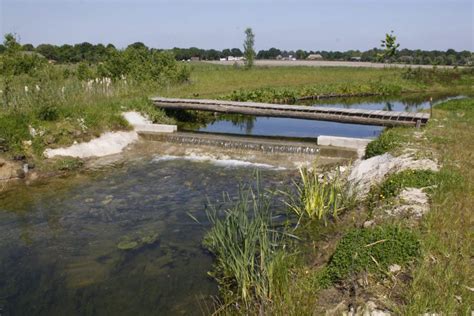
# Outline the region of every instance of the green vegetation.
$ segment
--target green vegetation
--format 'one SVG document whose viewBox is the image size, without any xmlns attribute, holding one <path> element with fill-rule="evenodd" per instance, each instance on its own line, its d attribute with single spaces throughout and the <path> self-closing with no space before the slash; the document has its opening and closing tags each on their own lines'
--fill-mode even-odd
<svg viewBox="0 0 474 316">
<path fill-rule="evenodd" d="M 107 58 L 109 54 L 118 51 L 113 44 L 93 44 L 86 42 L 73 45 L 66 44 L 59 46 L 48 44 L 41 44 L 35 47 L 31 44 L 25 44 L 21 47 L 23 51 L 30 53 L 35 53 L 45 57 L 46 59 L 53 60 L 59 63 L 77 63 L 81 62 L 90 63 L 104 62 Z M 390 62 L 409 64 L 440 65 L 451 65 L 466 66 L 473 65 L 473 54 L 469 51 L 457 51 L 450 49 L 443 51 L 435 50 L 431 51 L 402 49 L 394 56 L 387 58 Z M 379 55 L 384 53 L 384 46 L 380 49 L 376 48 L 365 51 L 354 50 L 342 51 L 308 51 L 300 49 L 294 50 L 283 50 L 273 47 L 267 50 L 260 50 L 256 55 L 256 59 L 267 59 L 288 58 L 291 56 L 298 59 L 305 59 L 311 54 L 320 54 L 324 60 L 338 61 L 343 60 L 347 61 L 356 60 L 371 62 L 378 61 Z M 242 51 L 238 48 L 227 48 L 222 50 L 210 49 L 201 49 L 196 47 L 184 48 L 178 48 L 176 47 L 171 50 L 177 60 L 188 60 L 193 57 L 202 60 L 217 60 L 221 58 L 226 58 L 230 56 L 239 57 L 243 56 Z M 144 44 L 139 41 L 128 46 L 130 48 L 145 48 L 159 52 L 163 49 L 149 48 Z M 5 51 L 5 46 L 0 44 L 0 54 Z"/>
<path fill-rule="evenodd" d="M 401 129 L 385 129 L 379 136 L 379 137 L 370 142 L 366 147 L 365 156 L 366 159 L 379 155 L 381 155 L 385 153 L 395 149 L 395 148 L 399 147 L 403 140 L 403 137 L 399 131 Z"/>
<path fill-rule="evenodd" d="M 386 33 L 385 38 L 385 39 L 381 41 L 381 46 L 384 52 L 379 55 L 379 60 L 382 61 L 395 57 L 397 53 L 397 50 L 400 46 L 400 44 L 396 42 L 397 37 L 393 34 L 392 30 L 391 33 Z"/>
<path fill-rule="evenodd" d="M 212 275 L 219 282 L 220 292 L 225 302 L 224 306 L 229 307 L 243 305 L 242 310 L 259 309 L 270 303 L 279 292 L 286 287 L 287 279 L 287 270 L 289 266 L 291 254 L 285 249 L 288 242 L 288 235 L 278 229 L 273 220 L 274 213 L 271 208 L 272 199 L 265 192 L 261 192 L 257 186 L 257 192 L 250 188 L 243 188 L 238 200 L 221 214 L 216 208 L 211 208 L 208 212 L 208 217 L 213 227 L 206 235 L 204 241 L 204 246 L 216 256 L 216 261 Z"/>
<path fill-rule="evenodd" d="M 438 173 L 430 170 L 407 170 L 394 174 L 389 175 L 380 186 L 378 192 L 381 195 L 385 198 L 393 197 L 399 194 L 402 189 L 407 188 L 424 188 L 435 185 L 437 183 Z"/>
<path fill-rule="evenodd" d="M 105 131 L 129 129 L 128 124 L 120 114 L 127 110 L 136 110 L 146 114 L 155 122 L 172 122 L 163 112 L 153 107 L 147 96 L 157 89 L 172 84 L 176 85 L 188 79 L 190 69 L 186 66 L 177 63 L 169 53 L 149 51 L 142 48 L 129 48 L 123 51 L 117 51 L 102 64 L 91 66 L 84 63 L 74 66 L 56 66 L 48 64 L 43 58 L 22 52 L 13 36 L 7 35 L 5 39 L 6 50 L 0 57 L 1 74 L 0 79 L 0 135 L 10 156 L 26 156 L 31 160 L 41 160 L 44 148 L 70 145 L 75 141 L 87 141 Z"/>
<path fill-rule="evenodd" d="M 244 47 L 245 67 L 249 69 L 253 67 L 255 56 L 256 54 L 254 48 L 255 36 L 251 28 L 246 28 L 245 33 L 246 37 L 244 43 Z"/>
<path fill-rule="evenodd" d="M 322 271 L 319 282 L 323 286 L 327 286 L 335 282 L 346 279 L 350 276 L 365 271 L 379 274 L 383 276 L 388 273 L 388 267 L 393 264 L 406 265 L 420 257 L 421 251 L 419 242 L 417 238 L 411 231 L 395 226 L 382 226 L 372 229 L 355 229 L 347 233 L 338 244 L 335 251 L 326 267 Z"/>
<path fill-rule="evenodd" d="M 338 178 L 332 179 L 320 179 L 318 171 L 305 168 L 300 168 L 301 183 L 295 182 L 296 192 L 296 199 L 292 194 L 288 194 L 290 201 L 286 203 L 292 211 L 299 217 L 299 221 L 322 221 L 327 222 L 328 217 L 337 218 L 339 212 L 341 212 L 344 206 L 343 203 L 348 203 L 345 200 L 344 189 L 342 184 Z"/>
<path fill-rule="evenodd" d="M 471 312 L 474 299 L 474 293 L 472 289 L 474 282 L 474 272 L 472 262 L 474 241 L 472 215 L 472 205 L 474 205 L 474 167 L 472 161 L 472 154 L 474 150 L 474 143 L 472 139 L 474 122 L 474 98 L 448 101 L 435 107 L 434 112 L 435 120 L 431 121 L 426 130 L 425 135 L 426 139 L 412 139 L 429 154 L 437 156 L 443 166 L 438 189 L 431 195 L 432 209 L 422 221 L 419 229 L 422 246 L 424 250 L 423 259 L 413 272 L 413 281 L 406 292 L 407 305 L 401 308 L 401 314 L 416 315 L 427 312 L 436 312 L 446 314 L 466 315 Z"/>
<path fill-rule="evenodd" d="M 447 101 L 434 108 L 434 118 L 424 130 L 424 137 L 414 137 L 415 129 L 395 128 L 389 130 L 390 137 L 397 140 L 398 146 L 387 147 L 383 151 L 396 152 L 399 147 L 417 148 L 420 156 L 436 156 L 444 167 L 438 172 L 408 170 L 388 176 L 380 186 L 373 188 L 373 195 L 378 202 L 395 196 L 405 187 L 430 188 L 431 210 L 416 224 L 406 218 L 386 219 L 373 228 L 360 228 L 372 216 L 365 202 L 353 206 L 337 216 L 328 216 L 324 226 L 317 212 L 305 214 L 305 219 L 310 225 L 284 225 L 279 232 L 281 240 L 274 235 L 273 225 L 257 225 L 262 228 L 260 235 L 248 233 L 236 222 L 246 223 L 243 227 L 253 227 L 253 215 L 238 219 L 236 215 L 231 221 L 228 212 L 218 225 L 221 243 L 214 242 L 214 254 L 219 253 L 216 265 L 223 267 L 233 263 L 236 253 L 241 258 L 248 244 L 254 249 L 261 249 L 243 236 L 265 236 L 264 231 L 274 240 L 274 252 L 286 259 L 276 265 L 284 268 L 286 278 L 278 277 L 280 287 L 269 295 L 255 299 L 253 304 L 241 304 L 242 292 L 235 290 L 235 278 L 243 268 L 225 268 L 229 272 L 226 284 L 233 284 L 221 292 L 223 300 L 219 313 L 254 313 L 261 312 L 286 315 L 321 314 L 346 299 L 367 301 L 367 297 L 382 297 L 386 307 L 397 314 L 414 315 L 430 312 L 453 314 L 465 314 L 470 312 L 473 299 L 472 285 L 474 281 L 472 267 L 472 221 L 471 206 L 474 202 L 473 166 L 471 160 L 474 149 L 472 139 L 472 128 L 474 121 L 474 99 Z M 316 173 L 310 174 L 305 170 L 294 198 L 300 208 L 287 213 L 287 223 L 296 223 L 304 211 L 305 201 L 310 205 L 318 204 L 324 210 L 335 210 L 334 201 L 321 199 L 320 188 L 329 185 L 317 181 Z M 241 199 L 236 204 L 257 205 L 247 198 Z M 259 278 L 265 280 L 267 272 L 273 270 L 259 269 Z M 290 244 L 285 236 L 291 233 L 299 237 Z M 354 287 L 358 289 L 350 297 L 343 291 Z M 389 267 L 396 264 L 402 269 L 390 273 Z M 366 285 L 353 285 L 363 278 Z M 217 249 L 233 249 L 226 253 Z M 327 294 L 333 297 L 328 304 Z M 263 249 L 252 253 L 266 253 Z M 343 197 L 337 205 L 347 200 Z M 246 260 L 256 260 L 258 255 Z M 226 242 L 225 236 L 233 242 Z M 237 240 L 230 236 L 240 236 Z M 309 203 L 315 199 L 318 203 Z"/>
</svg>

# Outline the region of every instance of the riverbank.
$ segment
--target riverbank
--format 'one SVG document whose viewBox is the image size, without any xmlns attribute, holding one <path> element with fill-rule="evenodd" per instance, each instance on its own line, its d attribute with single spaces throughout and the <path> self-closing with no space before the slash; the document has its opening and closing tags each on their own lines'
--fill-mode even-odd
<svg viewBox="0 0 474 316">
<path fill-rule="evenodd" d="M 472 86 L 473 79 L 472 70 L 467 69 L 449 70 L 432 69 L 428 70 L 351 68 L 271 67 L 259 67 L 249 70 L 232 67 L 203 64 L 195 64 L 189 80 L 186 84 L 154 84 L 150 82 L 140 82 L 124 78 L 115 81 L 105 78 L 98 78 L 84 83 L 69 74 L 75 70 L 58 66 L 49 66 L 47 74 L 36 76 L 20 75 L 10 83 L 8 98 L 15 101 L 10 107 L 3 108 L 0 112 L 0 149 L 3 159 L 15 159 L 24 163 L 34 164 L 38 172 L 43 169 L 48 169 L 43 154 L 46 148 L 57 148 L 88 141 L 106 132 L 127 131 L 130 127 L 120 114 L 125 111 L 137 111 L 148 116 L 155 123 L 175 123 L 183 118 L 170 116 L 154 107 L 147 97 L 159 95 L 170 97 L 199 98 L 219 98 L 246 101 L 281 102 L 300 98 L 334 94 L 351 95 L 368 94 L 389 95 L 404 92 L 425 91 L 427 99 L 438 92 L 461 93 Z M 197 121 L 207 118 L 196 117 Z"/>
<path fill-rule="evenodd" d="M 217 238 L 224 235 L 221 226 L 233 225 L 237 231 L 248 229 L 253 226 L 239 218 L 240 208 L 230 209 L 224 219 L 217 222 L 205 243 L 217 257 L 214 275 L 220 283 L 222 301 L 217 310 L 223 313 L 263 313 L 289 315 L 339 314 L 374 315 L 467 314 L 471 312 L 474 297 L 472 259 L 472 206 L 474 194 L 472 154 L 474 150 L 472 139 L 474 116 L 474 98 L 444 102 L 433 109 L 433 118 L 424 130 L 396 128 L 387 131 L 367 148 L 367 159 L 356 163 L 346 175 L 346 184 L 356 196 L 355 200 L 339 200 L 339 207 L 323 217 L 299 217 L 299 228 L 294 229 L 293 224 L 280 231 L 282 235 L 276 236 L 274 230 L 259 232 L 278 243 L 270 248 L 253 249 L 250 261 L 256 263 L 246 274 L 237 268 L 239 260 L 227 255 L 247 243 L 245 235 L 228 245 L 217 242 Z M 303 179 L 303 189 L 318 195 L 313 189 L 333 182 L 311 183 Z M 296 207 L 303 207 L 308 196 L 296 195 Z M 259 218 L 260 227 L 273 227 L 269 219 Z M 297 245 L 286 236 L 297 236 Z M 334 179 L 334 172 L 329 172 L 329 179 Z M 264 276 L 254 279 L 253 273 Z M 265 253 L 264 264 L 259 263 Z M 247 283 L 241 278 L 248 275 Z"/>
</svg>

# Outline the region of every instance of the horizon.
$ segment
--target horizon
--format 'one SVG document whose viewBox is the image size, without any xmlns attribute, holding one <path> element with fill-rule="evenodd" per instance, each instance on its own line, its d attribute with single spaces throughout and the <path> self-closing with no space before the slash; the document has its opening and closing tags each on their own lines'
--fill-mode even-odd
<svg viewBox="0 0 474 316">
<path fill-rule="evenodd" d="M 251 27 L 256 35 L 256 51 L 274 47 L 287 51 L 301 49 L 309 51 L 336 51 L 359 50 L 364 51 L 380 47 L 380 41 L 385 34 L 393 30 L 402 49 L 474 51 L 474 36 L 473 5 L 471 1 L 455 0 L 449 2 L 420 0 L 410 1 L 386 1 L 382 3 L 369 0 L 344 2 L 340 1 L 300 1 L 291 3 L 286 0 L 275 1 L 261 0 L 255 3 L 230 1 L 197 1 L 193 0 L 169 1 L 165 0 L 153 2 L 146 0 L 140 0 L 135 2 L 112 0 L 93 1 L 89 0 L 45 1 L 22 0 L 18 1 L 0 0 L 1 34 L 16 33 L 22 44 L 49 44 L 58 45 L 88 42 L 94 44 L 112 44 L 120 49 L 135 42 L 142 42 L 149 47 L 165 49 L 194 47 L 221 50 L 227 48 L 241 48 L 245 27 Z M 358 26 L 355 33 L 353 24 Z M 420 15 L 419 10 L 426 13 Z M 321 28 L 325 32 L 318 33 Z M 293 22 L 280 23 L 289 20 Z"/>
</svg>

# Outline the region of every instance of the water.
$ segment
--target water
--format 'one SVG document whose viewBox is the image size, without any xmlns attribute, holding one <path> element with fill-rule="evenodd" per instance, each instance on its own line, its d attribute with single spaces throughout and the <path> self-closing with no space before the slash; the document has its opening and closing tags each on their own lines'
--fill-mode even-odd
<svg viewBox="0 0 474 316">
<path fill-rule="evenodd" d="M 163 156 L 131 162 L 122 167 L 90 175 L 81 175 L 76 178 L 56 179 L 42 185 L 21 188 L 0 196 L 0 315 L 199 315 L 205 313 L 211 305 L 210 296 L 217 294 L 217 285 L 206 275 L 212 264 L 212 258 L 201 246 L 202 237 L 208 227 L 205 212 L 207 198 L 218 203 L 224 190 L 235 196 L 238 191 L 238 183 L 252 182 L 254 165 L 233 161 L 192 161 L 170 156 Z M 287 171 L 278 171 L 264 164 L 260 172 L 266 188 L 287 185 L 290 178 Z M 117 245 L 125 247 L 135 241 L 136 249 L 122 251 Z M 188 213 L 202 223 L 195 223 Z"/>
<path fill-rule="evenodd" d="M 351 124 L 332 122 L 285 118 L 270 117 L 236 116 L 222 115 L 224 116 L 219 116 L 203 126 L 193 128 L 199 131 L 205 132 L 263 136 L 302 137 L 316 138 L 321 135 L 346 137 L 365 138 L 375 138 L 383 131 L 384 127 L 380 126 Z M 404 98 L 383 97 L 331 99 L 304 102 L 305 105 L 312 105 L 326 107 L 374 110 L 397 111 L 406 111 L 413 112 L 431 108 L 430 97 L 433 97 L 433 103 L 448 99 L 450 95 L 438 95 L 432 96 L 415 94 Z"/>
<path fill-rule="evenodd" d="M 219 203 L 223 190 L 236 197 L 239 183 L 253 181 L 253 167 L 260 167 L 264 188 L 282 188 L 297 176 L 293 171 L 281 170 L 263 162 L 259 165 L 233 160 L 226 161 L 191 157 L 184 159 L 172 156 L 146 157 L 140 160 L 134 160 L 116 168 L 72 178 L 56 179 L 30 187 L 23 186 L 0 196 L 0 315 L 193 315 L 208 314 L 211 303 L 210 296 L 217 294 L 217 285 L 206 275 L 212 266 L 212 258 L 200 245 L 208 226 L 205 213 L 208 198 Z M 219 116 L 196 128 L 203 131 L 227 132 L 239 134 L 282 136 L 315 137 L 321 134 L 360 137 L 373 137 L 382 131 L 380 127 L 278 118 L 259 118 L 236 116 Z M 319 105 L 383 109 L 386 100 L 357 99 L 346 101 L 331 100 Z M 429 103 L 419 101 L 391 101 L 391 109 L 413 110 L 428 107 Z M 196 223 L 189 214 L 196 218 L 201 224 Z M 130 250 L 118 249 L 123 248 L 135 246 Z"/>
</svg>

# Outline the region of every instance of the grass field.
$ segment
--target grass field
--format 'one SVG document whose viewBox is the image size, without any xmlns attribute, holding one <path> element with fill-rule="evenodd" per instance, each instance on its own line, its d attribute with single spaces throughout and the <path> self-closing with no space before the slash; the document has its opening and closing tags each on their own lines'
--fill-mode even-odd
<svg viewBox="0 0 474 316">
<path fill-rule="evenodd" d="M 216 98 L 230 93 L 235 90 L 252 90 L 262 88 L 299 88 L 311 86 L 328 86 L 339 87 L 357 85 L 376 85 L 395 86 L 404 91 L 439 91 L 458 84 L 449 80 L 428 83 L 404 78 L 406 70 L 402 69 L 388 68 L 382 69 L 362 68 L 326 67 L 317 68 L 311 67 L 255 67 L 250 70 L 228 66 L 222 66 L 203 63 L 192 63 L 193 71 L 191 77 L 191 83 L 187 85 L 170 87 L 157 91 L 161 96 L 178 97 L 185 97 Z M 462 87 L 467 83 L 461 83 Z M 472 85 L 472 74 L 470 78 Z"/>
</svg>

